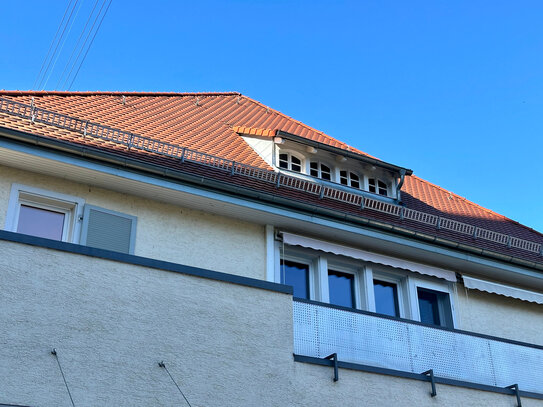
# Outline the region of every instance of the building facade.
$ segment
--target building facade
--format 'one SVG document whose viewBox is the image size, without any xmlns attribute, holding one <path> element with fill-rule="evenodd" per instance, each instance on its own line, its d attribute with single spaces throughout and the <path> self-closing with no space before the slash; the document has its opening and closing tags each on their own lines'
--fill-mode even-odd
<svg viewBox="0 0 543 407">
<path fill-rule="evenodd" d="M 0 265 L 1 299 L 0 406 L 223 406 L 494 405 L 543 405 L 543 235 L 415 176 L 411 170 L 377 159 L 238 93 L 158 94 L 143 93 L 1 92 L 0 97 Z"/>
</svg>

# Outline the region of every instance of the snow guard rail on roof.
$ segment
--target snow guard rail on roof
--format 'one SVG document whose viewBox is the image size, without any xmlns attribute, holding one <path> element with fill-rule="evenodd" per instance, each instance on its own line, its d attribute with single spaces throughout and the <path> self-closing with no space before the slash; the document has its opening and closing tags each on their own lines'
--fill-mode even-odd
<svg viewBox="0 0 543 407">
<path fill-rule="evenodd" d="M 391 215 L 401 219 L 405 219 L 461 234 L 538 254 L 543 255 L 543 244 L 526 240 L 443 217 L 434 215 L 375 199 L 309 180 L 303 179 L 240 163 L 194 150 L 91 122 L 35 107 L 33 100 L 30 105 L 3 98 L 0 98 L 0 111 L 36 122 L 42 123 L 80 133 L 85 137 L 97 138 L 125 146 L 129 149 L 135 149 L 178 159 L 182 162 L 187 161 L 215 168 L 220 170 L 274 184 L 278 187 L 284 187 L 313 194 L 321 198 L 326 198 L 354 205 L 362 209 L 367 209 Z"/>
</svg>

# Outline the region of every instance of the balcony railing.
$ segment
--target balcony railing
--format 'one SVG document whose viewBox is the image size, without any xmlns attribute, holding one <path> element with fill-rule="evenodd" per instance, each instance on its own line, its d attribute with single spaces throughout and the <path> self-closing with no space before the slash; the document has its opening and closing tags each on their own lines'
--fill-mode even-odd
<svg viewBox="0 0 543 407">
<path fill-rule="evenodd" d="M 420 373 L 433 369 L 435 375 L 440 377 L 491 386 L 504 387 L 517 383 L 522 390 L 537 393 L 543 393 L 543 346 L 534 345 L 462 331 L 429 326 L 414 322 L 381 316 L 371 313 L 300 300 L 294 300 L 294 354 L 318 358 L 322 358 L 337 352 L 338 360 L 377 367 L 413 373 Z"/>
</svg>

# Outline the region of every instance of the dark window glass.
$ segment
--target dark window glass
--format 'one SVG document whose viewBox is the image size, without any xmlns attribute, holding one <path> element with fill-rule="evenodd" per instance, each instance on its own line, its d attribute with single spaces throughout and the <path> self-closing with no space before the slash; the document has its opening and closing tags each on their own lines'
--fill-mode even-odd
<svg viewBox="0 0 543 407">
<path fill-rule="evenodd" d="M 351 183 L 351 187 L 358 188 L 360 188 L 360 184 L 358 175 L 354 174 L 355 173 L 350 173 Z"/>
<path fill-rule="evenodd" d="M 383 182 L 379 180 L 378 183 L 379 190 L 379 194 L 382 195 L 387 196 L 387 185 Z"/>
<path fill-rule="evenodd" d="M 331 169 L 327 166 L 323 164 L 321 164 L 321 178 L 327 180 L 331 180 Z"/>
<path fill-rule="evenodd" d="M 354 298 L 354 275 L 351 274 L 338 272 L 329 270 L 328 275 L 329 291 L 330 303 L 336 305 L 354 308 L 355 303 Z"/>
<path fill-rule="evenodd" d="M 378 280 L 374 280 L 374 291 L 376 310 L 377 313 L 383 314 L 391 316 L 399 317 L 399 308 L 397 288 L 397 284 L 392 283 Z"/>
<path fill-rule="evenodd" d="M 65 215 L 64 213 L 34 207 L 25 205 L 21 205 L 19 213 L 17 232 L 30 235 L 51 239 L 62 240 L 62 236 L 64 227 Z"/>
<path fill-rule="evenodd" d="M 369 186 L 369 192 L 376 193 L 375 179 L 371 178 L 368 180 Z"/>
<path fill-rule="evenodd" d="M 348 185 L 347 171 L 342 171 L 344 170 L 340 171 L 340 183 L 343 185 Z"/>
<path fill-rule="evenodd" d="M 318 167 L 318 163 L 316 162 L 310 162 L 310 175 L 316 177 L 320 176 L 319 175 Z"/>
<path fill-rule="evenodd" d="M 441 325 L 440 315 L 439 310 L 439 301 L 437 293 L 429 290 L 418 288 L 418 297 L 421 322 L 428 324 L 437 325 Z"/>
<path fill-rule="evenodd" d="M 292 171 L 301 172 L 301 160 L 294 156 L 291 156 L 291 169 Z"/>
<path fill-rule="evenodd" d="M 279 164 L 280 168 L 288 169 L 288 154 L 280 154 L 279 157 Z"/>
<path fill-rule="evenodd" d="M 293 286 L 293 296 L 300 298 L 309 299 L 309 266 L 304 264 L 286 260 L 281 260 L 281 277 L 282 283 Z"/>
</svg>

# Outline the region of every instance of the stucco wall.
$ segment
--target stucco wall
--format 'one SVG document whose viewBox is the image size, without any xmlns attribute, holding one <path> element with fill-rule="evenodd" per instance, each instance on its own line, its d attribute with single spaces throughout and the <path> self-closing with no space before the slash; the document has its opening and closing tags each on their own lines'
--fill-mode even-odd
<svg viewBox="0 0 543 407">
<path fill-rule="evenodd" d="M 200 211 L 183 208 L 182 203 L 178 206 L 158 202 L 91 186 L 2 166 L 0 166 L 0 227 L 4 228 L 9 196 L 12 183 L 17 183 L 75 196 L 85 199 L 86 203 L 137 216 L 137 225 L 135 254 L 142 256 L 255 278 L 265 279 L 265 269 L 266 255 L 264 226 L 223 217 Z"/>
<path fill-rule="evenodd" d="M 457 309 L 459 328 L 467 330 L 536 344 L 543 345 L 543 305 L 519 300 L 507 297 L 475 290 L 466 290 L 460 283 L 457 288 Z"/>
<path fill-rule="evenodd" d="M 47 407 L 71 406 L 56 360 L 49 351 L 55 347 L 76 406 L 179 406 L 185 403 L 166 371 L 157 366 L 162 359 L 193 407 L 264 406 L 437 406 L 514 406 L 514 397 L 438 384 L 436 398 L 429 397 L 430 385 L 425 382 L 341 369 L 339 383 L 332 382 L 332 368 L 294 362 L 292 356 L 292 301 L 290 295 L 170 272 L 0 240 L 0 301 L 2 305 L 0 317 L 0 402 Z M 523 406 L 543 405 L 542 401 L 524 398 Z"/>
</svg>

